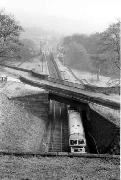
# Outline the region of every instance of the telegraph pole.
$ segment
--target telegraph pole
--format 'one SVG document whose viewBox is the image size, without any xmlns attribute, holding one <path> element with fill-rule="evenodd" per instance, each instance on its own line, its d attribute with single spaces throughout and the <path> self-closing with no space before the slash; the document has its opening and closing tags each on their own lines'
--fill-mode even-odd
<svg viewBox="0 0 121 180">
<path fill-rule="evenodd" d="M 43 72 L 43 67 L 44 57 L 44 53 L 42 49 L 42 40 L 40 40 L 40 54 L 42 54 L 41 63 L 41 72 Z"/>
</svg>

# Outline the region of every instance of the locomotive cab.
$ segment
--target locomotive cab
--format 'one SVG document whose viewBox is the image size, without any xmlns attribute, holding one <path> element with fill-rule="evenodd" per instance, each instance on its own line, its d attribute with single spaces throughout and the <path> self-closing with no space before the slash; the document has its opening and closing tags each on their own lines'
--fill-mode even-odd
<svg viewBox="0 0 121 180">
<path fill-rule="evenodd" d="M 84 129 L 82 122 L 82 120 L 79 112 L 75 110 L 70 110 L 69 108 L 68 113 L 69 129 L 69 143 L 70 151 L 73 153 L 86 153 L 86 141 Z"/>
<path fill-rule="evenodd" d="M 80 153 L 85 153 L 86 151 L 86 141 L 84 137 L 79 137 L 81 135 L 77 135 L 79 136 L 77 137 L 76 133 L 74 136 L 78 138 L 75 139 L 73 136 L 70 135 L 69 140 L 69 144 L 71 152 Z"/>
</svg>

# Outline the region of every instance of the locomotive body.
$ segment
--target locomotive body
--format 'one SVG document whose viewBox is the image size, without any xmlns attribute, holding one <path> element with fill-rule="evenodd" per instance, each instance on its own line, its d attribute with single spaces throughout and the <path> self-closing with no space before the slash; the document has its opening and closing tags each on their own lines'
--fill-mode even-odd
<svg viewBox="0 0 121 180">
<path fill-rule="evenodd" d="M 78 112 L 74 110 L 68 110 L 68 114 L 69 128 L 69 141 L 70 151 L 73 153 L 86 153 L 86 141 L 85 134 L 83 126 L 81 117 L 79 112 Z"/>
</svg>

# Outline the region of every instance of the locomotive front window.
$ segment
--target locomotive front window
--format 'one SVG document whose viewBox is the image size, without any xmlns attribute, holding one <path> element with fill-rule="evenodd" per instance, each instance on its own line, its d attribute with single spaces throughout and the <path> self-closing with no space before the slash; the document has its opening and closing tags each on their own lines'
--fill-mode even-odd
<svg viewBox="0 0 121 180">
<path fill-rule="evenodd" d="M 70 145 L 77 145 L 77 140 L 70 140 Z"/>
<path fill-rule="evenodd" d="M 78 144 L 84 144 L 84 140 L 82 139 L 80 140 L 78 140 Z"/>
</svg>

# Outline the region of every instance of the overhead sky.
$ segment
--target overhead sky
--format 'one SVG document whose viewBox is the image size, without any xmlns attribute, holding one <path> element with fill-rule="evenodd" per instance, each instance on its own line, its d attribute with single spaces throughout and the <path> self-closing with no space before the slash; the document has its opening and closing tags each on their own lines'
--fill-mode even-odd
<svg viewBox="0 0 121 180">
<path fill-rule="evenodd" d="M 0 0 L 0 9 L 5 9 L 5 11 L 10 13 L 14 15 L 16 19 L 20 22 L 20 24 L 27 27 L 35 26 L 57 31 L 61 32 L 72 33 L 91 33 L 99 31 L 103 31 L 110 23 L 116 22 L 116 20 L 121 18 L 121 1 L 119 0 Z"/>
</svg>

